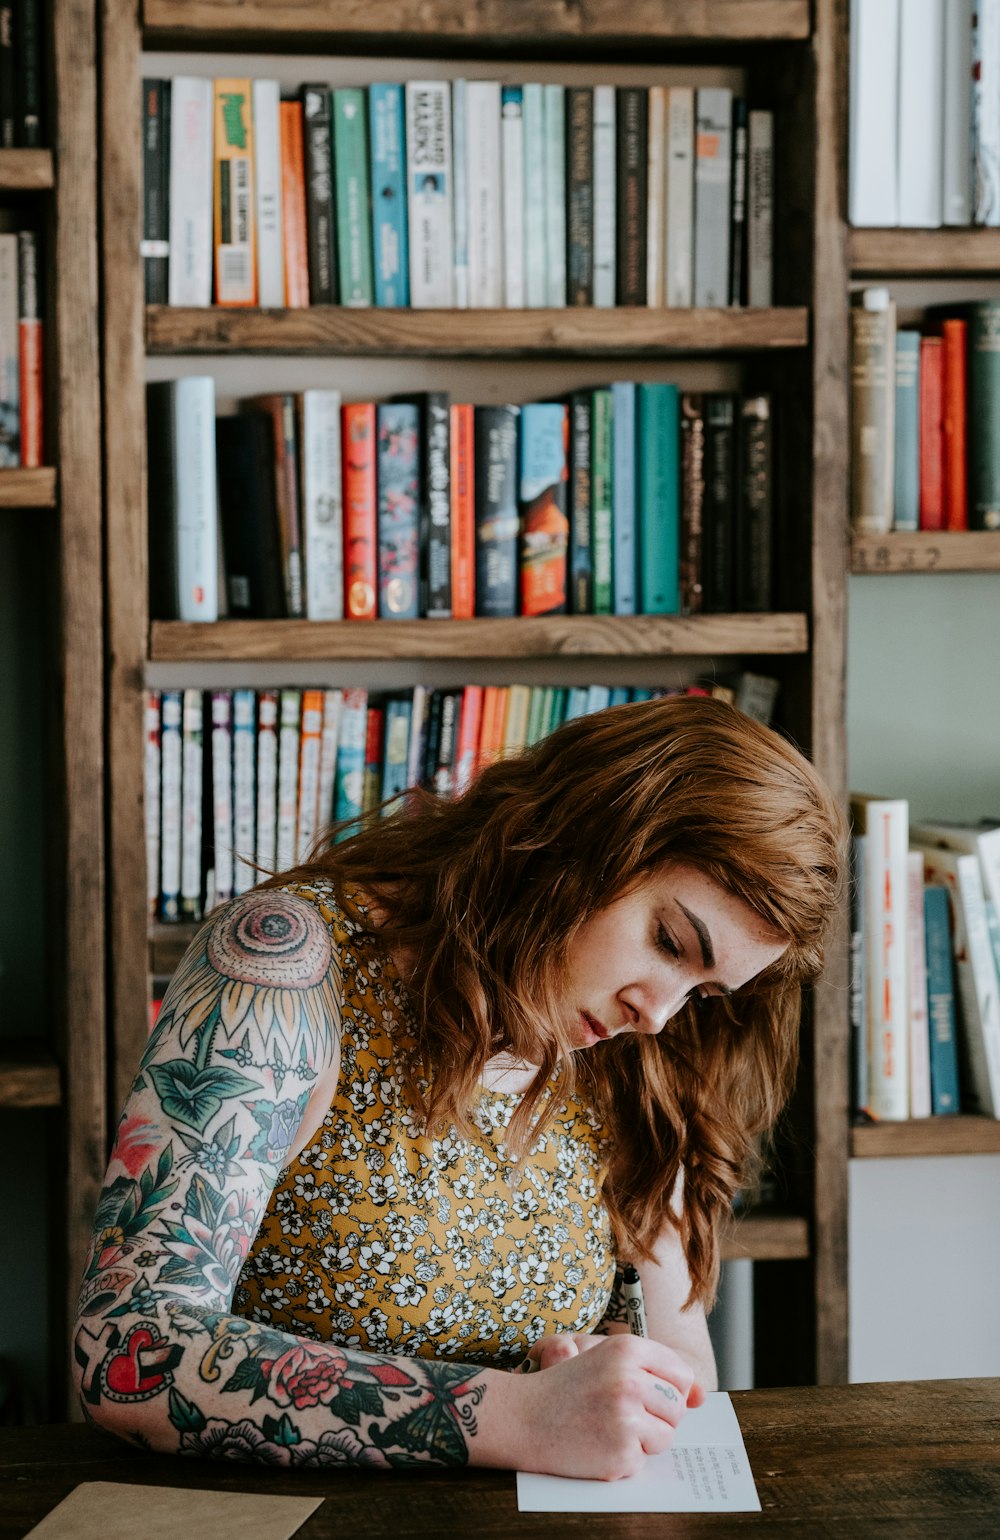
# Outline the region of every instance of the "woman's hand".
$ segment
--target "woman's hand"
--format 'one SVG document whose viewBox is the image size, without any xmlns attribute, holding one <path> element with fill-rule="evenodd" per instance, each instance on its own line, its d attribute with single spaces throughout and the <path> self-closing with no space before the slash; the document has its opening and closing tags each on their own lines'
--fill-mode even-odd
<svg viewBox="0 0 1000 1540">
<path fill-rule="evenodd" d="M 528 1350 L 521 1364 L 517 1366 L 517 1372 L 526 1373 L 541 1369 L 547 1369 L 600 1345 L 606 1339 L 602 1336 L 586 1333 L 561 1332 L 547 1335 L 537 1340 Z"/>
</svg>

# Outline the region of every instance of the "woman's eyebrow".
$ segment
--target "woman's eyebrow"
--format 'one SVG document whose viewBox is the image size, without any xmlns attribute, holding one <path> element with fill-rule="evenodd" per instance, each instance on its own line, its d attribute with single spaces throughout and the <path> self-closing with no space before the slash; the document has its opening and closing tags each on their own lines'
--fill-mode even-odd
<svg viewBox="0 0 1000 1540">
<path fill-rule="evenodd" d="M 711 936 L 702 918 L 690 910 L 679 900 L 675 900 L 678 907 L 688 919 L 698 938 L 703 962 L 706 967 L 712 967 L 715 963 L 714 949 Z"/>
</svg>

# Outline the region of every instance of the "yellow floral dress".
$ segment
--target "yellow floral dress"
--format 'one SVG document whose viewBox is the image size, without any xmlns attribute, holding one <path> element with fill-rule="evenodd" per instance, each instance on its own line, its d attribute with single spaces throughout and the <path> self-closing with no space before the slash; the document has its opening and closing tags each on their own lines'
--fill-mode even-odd
<svg viewBox="0 0 1000 1540">
<path fill-rule="evenodd" d="M 343 993 L 340 1079 L 337 1094 L 314 1139 L 281 1174 L 235 1290 L 233 1310 L 251 1319 L 344 1346 L 374 1351 L 504 1365 L 519 1360 L 529 1345 L 548 1332 L 593 1330 L 608 1307 L 614 1272 L 609 1215 L 599 1196 L 608 1137 L 591 1110 L 574 1097 L 563 1104 L 521 1162 L 515 1164 L 502 1139 L 521 1094 L 485 1091 L 473 1117 L 477 1138 L 464 1138 L 452 1127 L 430 1137 L 398 1070 L 402 1055 L 415 1053 L 414 1023 L 404 984 L 390 961 L 339 906 L 329 885 L 290 888 L 315 904 L 331 932 L 340 963 Z M 558 1070 L 545 1094 L 550 1099 L 558 1087 Z"/>
</svg>

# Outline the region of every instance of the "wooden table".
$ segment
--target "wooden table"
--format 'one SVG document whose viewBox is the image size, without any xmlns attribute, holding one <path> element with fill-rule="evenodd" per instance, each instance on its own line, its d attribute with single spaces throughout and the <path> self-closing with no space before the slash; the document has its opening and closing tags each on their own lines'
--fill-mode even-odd
<svg viewBox="0 0 1000 1540">
<path fill-rule="evenodd" d="M 741 1535 L 766 1529 L 796 1537 L 904 1537 L 908 1540 L 996 1540 L 1000 1532 L 1000 1378 L 841 1387 L 753 1391 L 733 1395 L 758 1487 L 763 1513 L 715 1516 L 518 1514 L 514 1474 L 481 1470 L 373 1473 L 345 1470 L 327 1474 L 283 1472 L 145 1454 L 83 1425 L 0 1430 L 0 1540 L 18 1540 L 79 1482 L 94 1480 L 323 1496 L 326 1500 L 297 1533 L 298 1540 L 408 1540 L 412 1537 L 451 1537 L 455 1540 L 556 1540 L 587 1535 L 591 1539 Z M 108 1540 L 142 1540 L 141 1516 L 129 1532 L 108 1530 Z"/>
</svg>

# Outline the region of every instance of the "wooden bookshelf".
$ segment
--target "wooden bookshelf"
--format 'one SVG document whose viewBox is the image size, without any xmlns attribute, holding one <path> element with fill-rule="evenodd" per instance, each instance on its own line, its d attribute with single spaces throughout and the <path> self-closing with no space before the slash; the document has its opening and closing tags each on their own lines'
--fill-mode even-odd
<svg viewBox="0 0 1000 1540">
<path fill-rule="evenodd" d="M 50 149 L 2 149 L 0 153 L 0 196 L 10 193 L 41 192 L 51 191 L 55 186 L 53 157 Z"/>
<path fill-rule="evenodd" d="M 849 231 L 851 273 L 857 277 L 877 276 L 918 277 L 959 277 L 969 275 L 1000 276 L 1000 228 L 953 228 L 929 229 L 853 229 Z"/>
<path fill-rule="evenodd" d="M 931 1157 L 968 1154 L 1000 1154 L 1000 1121 L 985 1117 L 961 1115 L 939 1117 L 894 1123 L 886 1122 L 853 1128 L 851 1132 L 851 1155 L 856 1158 L 888 1158 L 922 1156 Z"/>
<path fill-rule="evenodd" d="M 873 574 L 953 572 L 1000 572 L 1000 532 L 985 531 L 939 532 L 895 532 L 885 535 L 854 535 L 851 545 L 851 572 L 857 574 Z"/>
<path fill-rule="evenodd" d="M 41 508 L 54 508 L 57 504 L 57 473 L 54 467 L 44 467 L 37 469 L 22 469 L 14 468 L 0 470 L 0 508 L 18 509 Z"/>
<path fill-rule="evenodd" d="M 731 1220 L 724 1233 L 722 1241 L 723 1260 L 783 1261 L 804 1260 L 810 1257 L 809 1226 L 807 1217 L 761 1207 Z"/>
<path fill-rule="evenodd" d="M 62 1100 L 61 1077 L 59 1067 L 51 1053 L 45 1046 L 33 1041 L 0 1039 L 0 1107 L 19 1110 L 58 1107 Z"/>
</svg>

